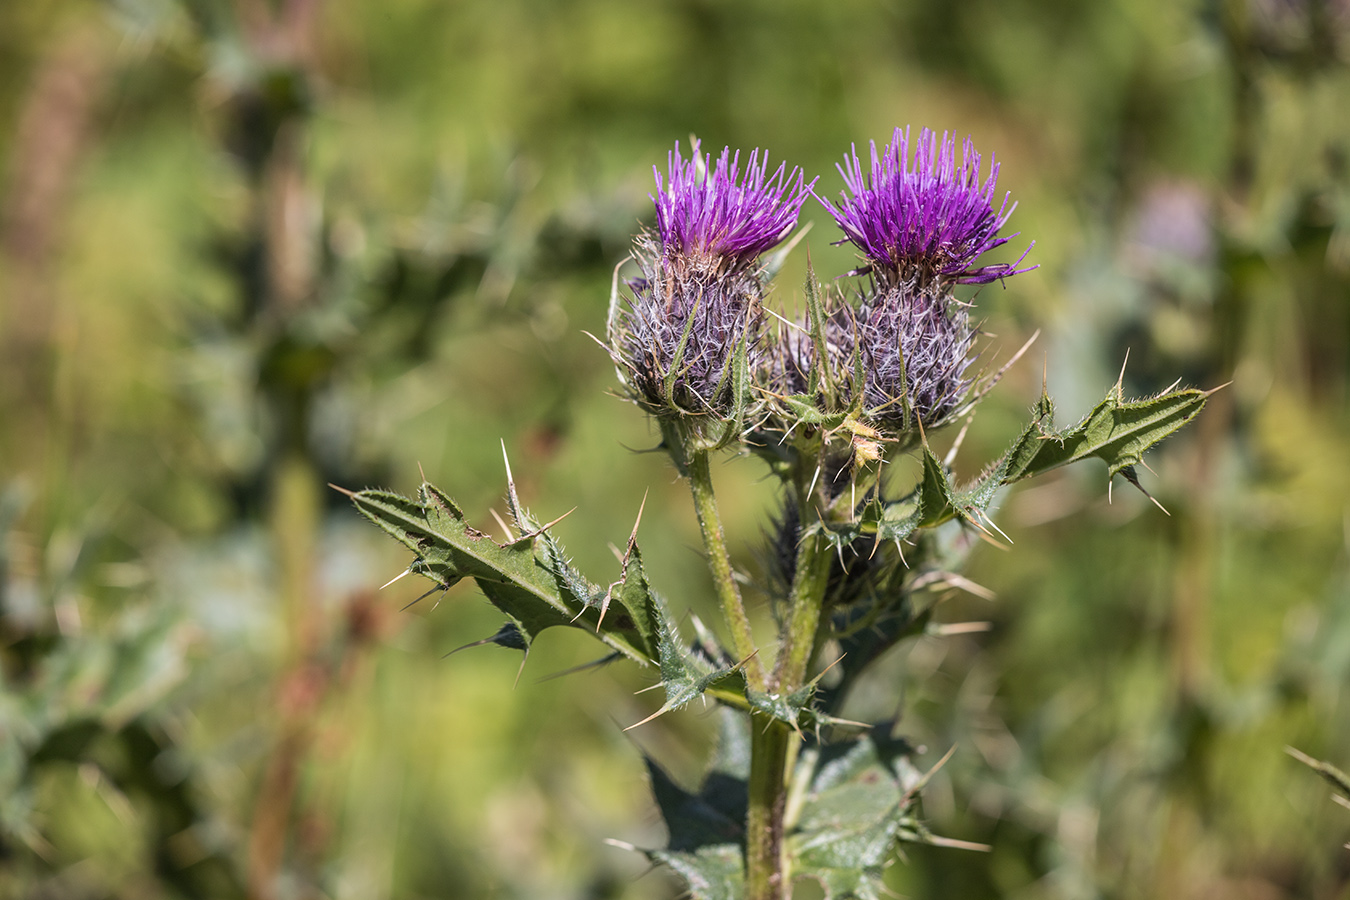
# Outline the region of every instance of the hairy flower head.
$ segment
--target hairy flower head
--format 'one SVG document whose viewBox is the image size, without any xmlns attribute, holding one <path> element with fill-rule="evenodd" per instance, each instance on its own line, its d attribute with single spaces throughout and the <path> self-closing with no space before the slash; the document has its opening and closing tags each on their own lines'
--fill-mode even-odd
<svg viewBox="0 0 1350 900">
<path fill-rule="evenodd" d="M 630 293 L 625 304 L 613 303 L 609 324 L 609 350 L 632 397 L 654 415 L 709 415 L 721 419 L 737 414 L 736 404 L 757 361 L 762 320 L 763 273 L 757 265 L 758 257 L 784 239 L 795 225 L 802 206 L 811 189 L 798 169 L 788 172 L 784 163 L 770 174 L 767 156 L 754 151 L 742 173 L 739 154 L 726 149 L 713 165 L 701 156 L 695 141 L 692 160 L 684 160 L 677 147 L 669 156 L 667 178 L 655 172 L 657 229 L 636 239 L 634 255 L 642 275 L 626 283 Z"/>
<path fill-rule="evenodd" d="M 956 138 L 944 132 L 940 144 L 936 133 L 924 128 L 912 148 L 908 130 L 897 129 L 881 155 L 871 142 L 871 166 L 865 170 L 854 149 L 838 167 L 847 187 L 835 205 L 821 199 L 847 237 L 866 258 L 867 264 L 855 274 L 871 273 L 885 283 L 941 281 L 974 284 L 986 283 L 1032 269 L 1018 267 L 1026 253 L 1015 262 L 976 266 L 979 256 L 1011 240 L 997 235 L 1013 210 L 1006 194 L 995 211 L 995 188 L 999 167 L 992 159 L 987 178 L 980 179 L 981 157 L 968 137 L 963 144 L 960 165 L 956 160 Z"/>
<path fill-rule="evenodd" d="M 973 360 L 972 349 L 977 334 L 966 307 L 943 293 L 941 287 L 917 288 L 910 284 L 888 286 L 881 286 L 864 300 L 858 316 L 865 375 L 863 390 L 864 407 L 870 419 L 895 435 L 913 431 L 918 424 L 926 428 L 941 426 L 965 410 L 973 380 L 965 375 Z"/>
<path fill-rule="evenodd" d="M 780 395 L 807 395 L 813 388 L 820 390 L 828 378 L 843 383 L 852 379 L 854 354 L 858 344 L 858 324 L 856 311 L 839 292 L 825 292 L 822 301 L 821 335 L 826 351 L 822 360 L 809 316 L 799 318 L 795 323 L 782 318 L 769 346 L 761 376 L 762 383 L 773 393 Z"/>
</svg>

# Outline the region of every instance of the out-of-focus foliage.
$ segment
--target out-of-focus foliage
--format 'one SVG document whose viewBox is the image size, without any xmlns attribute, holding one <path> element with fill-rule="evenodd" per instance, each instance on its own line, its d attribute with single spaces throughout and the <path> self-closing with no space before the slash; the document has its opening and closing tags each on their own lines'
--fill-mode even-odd
<svg viewBox="0 0 1350 900">
<path fill-rule="evenodd" d="M 661 704 L 638 669 L 615 667 L 538 680 L 595 658 L 586 636 L 547 631 L 518 679 L 519 656 L 490 646 L 440 657 L 498 628 L 495 611 L 464 587 L 412 607 L 412 579 L 372 592 L 409 563 L 323 485 L 416 487 L 423 471 L 472 511 L 502 505 L 499 438 L 506 440 L 521 497 L 546 522 L 578 506 L 557 528 L 583 571 L 616 571 L 605 543 L 628 534 L 648 488 L 642 559 L 655 584 L 683 586 L 678 608 L 711 603 L 684 490 L 656 455 L 639 411 L 609 396 L 613 366 L 583 331 L 602 328 L 612 272 L 649 209 L 650 166 L 692 132 L 709 146 L 767 147 L 839 190 L 832 166 L 847 148 L 907 123 L 954 130 L 996 149 L 1038 271 L 973 294 L 995 351 L 1008 355 L 1035 326 L 1065 420 L 1085 414 L 1124 369 L 1126 395 L 1232 382 L 1140 477 L 1171 517 L 1091 471 L 1066 471 L 1009 494 L 994 515 L 1013 551 L 977 550 L 972 574 L 998 598 L 954 597 L 870 678 L 909 687 L 903 707 L 839 712 L 898 720 L 924 771 L 957 745 L 924 793 L 927 826 L 993 850 L 916 847 L 884 873 L 890 890 L 921 897 L 1343 897 L 1350 821 L 1283 746 L 1350 768 L 1350 556 L 1346 538 L 1350 445 L 1350 22 L 1341 0 L 835 2 L 318 2 L 314 0 L 62 0 L 0 4 L 0 731 L 0 897 L 671 896 L 676 889 L 639 856 L 601 842 L 663 845 L 638 743 L 678 785 L 701 785 L 716 722 L 691 709 L 619 735 Z M 1041 366 L 1022 361 L 984 405 L 960 458 L 992 459 L 1014 439 L 1040 389 Z M 715 473 L 730 535 L 767 525 L 763 468 L 746 459 Z M 820 210 L 808 242 L 815 271 L 838 274 L 854 265 Z M 803 283 L 800 250 L 777 283 Z"/>
</svg>

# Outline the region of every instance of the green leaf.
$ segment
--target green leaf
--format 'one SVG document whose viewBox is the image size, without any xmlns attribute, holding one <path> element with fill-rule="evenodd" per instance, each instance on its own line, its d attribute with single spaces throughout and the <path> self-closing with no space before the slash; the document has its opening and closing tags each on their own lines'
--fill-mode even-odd
<svg viewBox="0 0 1350 900">
<path fill-rule="evenodd" d="M 1083 459 L 1095 457 L 1105 461 L 1110 476 L 1123 472 L 1140 463 L 1145 452 L 1189 422 L 1198 414 L 1213 391 L 1180 389 L 1137 400 L 1124 400 L 1119 381 L 1078 425 L 1061 431 L 1053 430 L 1054 407 L 1049 397 L 1043 394 L 1033 411 L 1033 419 L 1001 460 L 1001 483 L 1008 484 Z"/>
<path fill-rule="evenodd" d="M 851 898 L 878 900 L 883 892 L 883 872 L 895 842 L 913 822 L 912 813 L 924 776 L 909 760 L 914 750 L 903 740 L 886 738 L 874 733 L 856 742 L 804 752 L 800 764 L 814 766 L 810 785 L 789 843 L 794 879 L 814 879 L 822 888 L 828 900 Z"/>
<path fill-rule="evenodd" d="M 681 788 L 650 758 L 646 760 L 653 786 L 653 793 L 669 833 L 667 851 L 695 851 L 705 846 L 743 843 L 745 818 L 748 804 L 747 785 L 750 761 L 750 743 L 749 720 L 745 714 L 724 707 L 719 710 L 719 738 L 713 762 L 697 793 L 691 793 Z"/>
<path fill-rule="evenodd" d="M 843 426 L 850 415 L 848 412 L 825 412 L 817 407 L 815 398 L 807 395 L 787 395 L 776 398 L 777 402 L 794 422 L 816 427 L 826 431 L 833 431 Z"/>
<path fill-rule="evenodd" d="M 732 399 L 731 409 L 725 417 L 723 434 L 713 449 L 721 449 L 741 440 L 744 427 L 744 422 L 751 395 L 750 389 L 751 379 L 749 359 L 750 349 L 751 328 L 748 324 L 738 341 L 719 383 L 716 396 L 720 396 L 723 384 L 726 378 L 731 377 Z"/>
<path fill-rule="evenodd" d="M 745 702 L 745 682 L 737 664 L 725 661 L 723 652 L 718 648 L 713 648 L 716 658 L 686 645 L 672 620 L 667 615 L 656 619 L 658 654 L 662 683 L 667 699 L 657 711 L 628 729 L 635 728 L 671 711 L 681 708 L 705 693 L 713 693 L 724 699 L 740 705 Z"/>
<path fill-rule="evenodd" d="M 856 521 L 833 527 L 832 542 L 844 547 L 862 535 L 875 535 L 878 540 L 897 542 L 907 539 L 919 528 L 933 528 L 956 517 L 983 530 L 989 521 L 985 513 L 1001 487 L 1063 465 L 1094 457 L 1105 461 L 1110 476 L 1120 473 L 1137 486 L 1133 467 L 1142 462 L 1143 454 L 1196 416 L 1212 392 L 1189 389 L 1174 390 L 1141 400 L 1124 401 L 1118 383 L 1078 425 L 1059 431 L 1053 429 L 1054 405 L 1044 392 L 1033 409 L 1031 421 L 1002 457 L 971 483 L 959 489 L 952 481 L 948 470 L 925 443 L 921 446 L 922 476 L 914 491 L 899 501 L 885 502 L 874 500 L 865 506 Z"/>
<path fill-rule="evenodd" d="M 967 519 L 972 515 L 969 505 L 976 495 L 959 493 L 951 481 L 950 474 L 925 443 L 921 446 L 922 474 L 919 483 L 911 493 L 899 501 L 885 502 L 875 498 L 864 507 L 850 534 L 849 526 L 832 528 L 849 542 L 864 534 L 875 535 L 878 541 L 898 543 L 908 538 L 918 529 L 936 527 L 956 517 Z"/>
<path fill-rule="evenodd" d="M 812 702 L 817 690 L 817 684 L 812 682 L 789 694 L 765 693 L 746 690 L 745 696 L 751 710 L 788 725 L 800 734 L 812 734 L 819 738 L 821 728 L 831 726 L 847 731 L 863 727 L 858 723 L 828 715 Z"/>
<path fill-rule="evenodd" d="M 520 533 L 503 544 L 472 527 L 456 504 L 434 485 L 423 483 L 417 501 L 383 490 L 366 490 L 349 495 L 360 512 L 417 554 L 409 571 L 426 576 L 445 589 L 465 578 L 473 578 L 490 601 L 509 617 L 527 649 L 542 630 L 556 626 L 572 626 L 588 630 L 613 649 L 638 662 L 651 663 L 658 659 L 658 622 L 669 617 L 659 599 L 647 586 L 634 536 L 630 540 L 620 579 L 608 588 L 596 587 L 571 566 L 560 544 L 522 509 L 511 482 L 509 494 L 512 513 Z"/>
<path fill-rule="evenodd" d="M 832 615 L 831 623 L 840 658 L 837 668 L 840 674 L 838 683 L 819 689 L 816 706 L 826 715 L 841 710 L 850 692 L 869 665 L 901 641 L 923 633 L 933 615 L 934 603 L 917 610 L 909 591 L 896 587 L 872 603 L 857 603 Z"/>
<path fill-rule="evenodd" d="M 750 763 L 749 716 L 723 707 L 720 711 L 720 736 L 712 765 L 696 794 L 678 787 L 653 760 L 647 760 L 655 797 L 670 835 L 666 849 L 646 851 L 648 858 L 666 865 L 681 877 L 695 900 L 740 900 L 743 894 L 743 860 L 744 826 L 748 801 L 747 785 Z"/>
<path fill-rule="evenodd" d="M 815 352 L 815 363 L 809 377 L 809 393 L 814 396 L 823 381 L 827 405 L 833 406 L 836 392 L 833 375 L 829 361 L 829 349 L 826 328 L 826 313 L 819 286 L 809 259 L 808 260 L 805 293 L 811 336 Z"/>
<path fill-rule="evenodd" d="M 717 845 L 702 848 L 693 853 L 662 850 L 647 851 L 647 857 L 653 861 L 665 864 L 685 882 L 690 900 L 744 900 L 744 865 L 741 847 L 733 845 Z"/>
</svg>

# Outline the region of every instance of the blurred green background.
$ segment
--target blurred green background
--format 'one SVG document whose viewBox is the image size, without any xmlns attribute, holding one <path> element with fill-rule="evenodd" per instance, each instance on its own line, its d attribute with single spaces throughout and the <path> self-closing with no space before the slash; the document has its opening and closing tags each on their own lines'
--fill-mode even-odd
<svg viewBox="0 0 1350 900">
<path fill-rule="evenodd" d="M 907 847 L 887 877 L 898 895 L 929 898 L 1350 898 L 1350 815 L 1283 746 L 1350 766 L 1350 400 L 1350 5 L 1340 0 L 957 0 L 752 0 L 53 0 L 0 5 L 0 898 L 513 898 L 676 897 L 679 886 L 606 838 L 654 847 L 663 841 L 638 750 L 693 784 L 714 725 L 698 707 L 622 734 L 659 705 L 648 675 L 623 664 L 544 680 L 599 655 L 584 634 L 549 633 L 527 660 L 491 645 L 441 657 L 496 630 L 500 617 L 467 585 L 401 612 L 424 588 L 408 579 L 377 593 L 409 560 L 325 486 L 415 488 L 420 467 L 489 529 L 504 492 L 503 442 L 525 502 L 544 520 L 578 508 L 558 529 L 582 569 L 604 581 L 648 491 L 641 533 L 650 576 L 677 608 L 714 616 L 686 490 L 651 446 L 658 440 L 635 408 L 611 396 L 613 367 L 585 332 L 602 333 L 612 271 L 650 211 L 651 166 L 692 133 L 710 147 L 768 148 L 837 193 L 842 152 L 908 123 L 967 135 L 1004 165 L 998 186 L 1020 203 L 1010 223 L 1041 268 L 975 294 L 995 361 L 1040 327 L 1042 338 L 983 406 L 957 464 L 972 474 L 1017 432 L 1046 372 L 1064 422 L 1084 413 L 1124 369 L 1127 393 L 1227 383 L 1194 425 L 1155 454 L 1145 482 L 1172 516 L 1120 484 L 1110 505 L 1101 469 L 1063 471 L 1008 496 L 998 517 L 1012 550 L 979 549 L 970 574 L 998 598 L 953 597 L 942 619 L 989 622 L 989 630 L 909 644 L 879 667 L 859 715 L 898 715 L 929 763 L 958 747 L 924 799 L 935 832 L 992 845 L 991 853 Z M 733 459 L 715 473 L 737 562 L 749 571 L 776 497 L 755 462 Z M 853 263 L 814 204 L 811 260 L 827 279 Z M 806 267 L 800 250 L 780 278 L 775 303 L 795 309 Z"/>
</svg>

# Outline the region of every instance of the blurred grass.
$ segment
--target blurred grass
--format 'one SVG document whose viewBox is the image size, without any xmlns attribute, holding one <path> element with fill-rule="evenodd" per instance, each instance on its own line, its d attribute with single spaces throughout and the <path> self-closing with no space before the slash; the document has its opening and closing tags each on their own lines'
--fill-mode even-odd
<svg viewBox="0 0 1350 900">
<path fill-rule="evenodd" d="M 943 619 L 993 621 L 990 633 L 918 642 L 875 676 L 879 715 L 903 685 L 902 727 L 937 755 L 959 744 L 925 801 L 935 831 L 994 845 L 988 856 L 917 847 L 891 873 L 896 892 L 923 897 L 1350 897 L 1349 818 L 1281 748 L 1289 743 L 1344 767 L 1349 759 L 1350 585 L 1346 535 L 1350 324 L 1347 23 L 1340 4 L 1309 34 L 1293 2 L 955 2 L 387 2 L 58 0 L 0 6 L 0 209 L 0 508 L 0 897 L 548 897 L 673 896 L 674 885 L 602 839 L 661 842 L 635 742 L 686 783 L 697 779 L 711 725 L 697 710 L 621 735 L 655 706 L 642 673 L 620 666 L 539 682 L 596 654 L 583 635 L 547 635 L 526 663 L 493 647 L 441 655 L 494 632 L 498 617 L 466 588 L 399 613 L 421 590 L 407 582 L 371 593 L 408 562 L 321 485 L 415 487 L 421 467 L 489 530 L 504 487 L 503 440 L 526 502 L 545 519 L 578 507 L 558 530 L 583 570 L 604 579 L 648 491 L 641 535 L 649 574 L 677 606 L 714 618 L 685 491 L 659 456 L 629 453 L 657 440 L 635 409 L 611 397 L 612 367 L 586 334 L 602 330 L 612 270 L 648 211 L 651 166 L 693 132 L 709 146 L 766 147 L 836 190 L 840 154 L 905 123 L 972 134 L 1020 205 L 1011 220 L 1042 268 L 975 295 L 1003 357 L 1039 326 L 1043 339 L 983 407 L 957 466 L 970 473 L 1004 446 L 1039 388 L 1041 355 L 1065 421 L 1083 412 L 1116 377 L 1128 347 L 1127 391 L 1233 381 L 1193 431 L 1163 448 L 1146 483 L 1173 516 L 1122 488 L 1107 506 L 1100 472 L 1062 472 L 1007 499 L 1000 520 L 1016 546 L 977 552 L 973 575 L 999 599 L 952 598 Z M 749 460 L 716 471 L 734 552 L 747 568 L 774 494 Z M 809 207 L 811 262 L 824 278 L 851 267 L 822 213 Z M 793 309 L 806 268 L 799 252 L 779 280 L 778 303 Z M 307 487 L 282 502 L 287 477 Z"/>
</svg>

